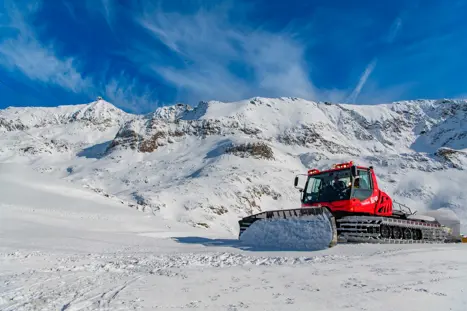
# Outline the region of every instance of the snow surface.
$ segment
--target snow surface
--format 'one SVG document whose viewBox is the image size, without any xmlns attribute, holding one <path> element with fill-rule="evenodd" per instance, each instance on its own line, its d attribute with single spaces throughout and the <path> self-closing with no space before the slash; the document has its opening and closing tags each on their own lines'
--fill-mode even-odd
<svg viewBox="0 0 467 311">
<path fill-rule="evenodd" d="M 26 165 L 3 163 L 0 167 L 0 309 L 5 310 L 184 310 L 188 309 L 211 310 L 401 310 L 414 311 L 446 310 L 463 311 L 467 306 L 467 249 L 464 244 L 437 245 L 339 245 L 332 248 L 313 252 L 276 251 L 248 246 L 227 236 L 224 231 L 206 230 L 129 208 L 114 199 L 43 173 L 36 172 Z"/>
<path fill-rule="evenodd" d="M 441 310 L 466 310 L 467 254 L 465 244 L 447 245 L 341 245 L 324 250 L 328 230 L 323 227 L 307 246 L 317 251 L 297 251 L 304 245 L 293 245 L 294 251 L 277 251 L 291 246 L 287 236 L 266 235 L 253 228 L 242 242 L 237 239 L 239 218 L 261 211 L 299 207 L 299 194 L 293 186 L 294 176 L 311 168 L 326 169 L 333 164 L 352 160 L 361 165 L 373 165 L 381 188 L 396 200 L 417 211 L 417 216 L 430 211 L 452 211 L 460 221 L 460 233 L 467 233 L 467 173 L 467 100 L 422 100 L 367 106 L 317 103 L 296 98 L 256 98 L 232 103 L 202 102 L 194 108 L 184 105 L 166 106 L 144 116 L 128 114 L 102 100 L 83 105 L 71 105 L 52 108 L 8 108 L 0 111 L 0 310 L 170 310 L 188 309 L 217 310 Z M 260 143 L 264 146 L 255 150 L 246 149 L 247 143 Z M 238 146 L 243 152 L 230 152 Z"/>
</svg>

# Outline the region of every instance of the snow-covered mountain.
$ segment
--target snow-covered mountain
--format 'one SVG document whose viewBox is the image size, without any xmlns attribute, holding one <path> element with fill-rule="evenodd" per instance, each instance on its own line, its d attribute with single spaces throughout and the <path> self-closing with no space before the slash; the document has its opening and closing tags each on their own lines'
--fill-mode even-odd
<svg viewBox="0 0 467 311">
<path fill-rule="evenodd" d="M 299 207 L 299 194 L 293 187 L 293 176 L 313 167 L 323 169 L 334 163 L 351 161 L 374 166 L 382 187 L 397 200 L 419 210 L 435 209 L 442 207 L 454 210 L 464 223 L 464 232 L 467 219 L 465 184 L 467 180 L 467 100 L 428 100 L 408 101 L 377 105 L 354 105 L 313 102 L 295 98 L 253 98 L 239 102 L 225 103 L 214 101 L 200 103 L 195 108 L 181 104 L 161 108 L 147 115 L 130 115 L 102 100 L 85 105 L 63 106 L 52 108 L 8 108 L 0 111 L 0 162 L 19 162 L 29 164 L 37 170 L 53 174 L 71 182 L 83 185 L 118 201 L 165 218 L 191 224 L 197 227 L 226 231 L 236 235 L 238 218 L 250 213 L 271 209 Z"/>
<path fill-rule="evenodd" d="M 30 107 L 22 108 L 10 107 L 0 111 L 0 141 L 1 145 L 0 152 L 3 156 L 3 160 L 7 160 L 11 157 L 16 159 L 23 158 L 30 160 L 39 155 L 51 155 L 60 157 L 64 156 L 73 157 L 76 152 L 111 139 L 123 124 L 134 117 L 117 108 L 104 100 L 98 100 L 86 105 L 74 105 L 42 108 Z"/>
</svg>

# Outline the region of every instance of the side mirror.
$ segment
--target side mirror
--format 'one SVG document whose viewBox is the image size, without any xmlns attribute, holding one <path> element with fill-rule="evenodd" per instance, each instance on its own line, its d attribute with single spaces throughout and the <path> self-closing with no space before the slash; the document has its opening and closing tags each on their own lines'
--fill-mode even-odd
<svg viewBox="0 0 467 311">
<path fill-rule="evenodd" d="M 357 168 L 354 164 L 352 167 L 351 165 L 351 174 L 353 177 L 357 177 L 358 173 L 357 172 Z"/>
<path fill-rule="evenodd" d="M 294 180 L 294 187 L 297 187 L 299 179 L 297 175 Z"/>
</svg>

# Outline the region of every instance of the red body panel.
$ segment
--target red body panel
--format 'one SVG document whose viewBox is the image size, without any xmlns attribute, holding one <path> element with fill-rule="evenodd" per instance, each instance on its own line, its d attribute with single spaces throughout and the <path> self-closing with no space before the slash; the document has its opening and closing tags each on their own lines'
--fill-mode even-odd
<svg viewBox="0 0 467 311">
<path fill-rule="evenodd" d="M 352 198 L 348 200 L 343 200 L 330 202 L 326 202 L 307 204 L 301 204 L 301 207 L 311 207 L 315 206 L 319 207 L 324 206 L 328 207 L 333 212 L 343 212 L 359 214 L 365 214 L 383 216 L 392 216 L 392 200 L 388 194 L 380 190 L 378 184 L 376 176 L 372 168 L 369 170 L 372 181 L 372 193 L 366 200 L 360 200 L 356 198 Z M 331 169 L 329 170 L 321 171 L 320 173 L 335 171 L 340 169 Z M 368 170 L 368 167 L 357 166 L 358 169 Z"/>
</svg>

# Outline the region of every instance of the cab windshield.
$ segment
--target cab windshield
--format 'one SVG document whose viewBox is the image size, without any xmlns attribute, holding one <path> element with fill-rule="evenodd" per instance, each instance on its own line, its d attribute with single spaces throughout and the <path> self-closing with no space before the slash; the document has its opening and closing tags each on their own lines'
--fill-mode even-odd
<svg viewBox="0 0 467 311">
<path fill-rule="evenodd" d="M 303 203 L 311 203 L 326 202 L 350 199 L 351 191 L 351 172 L 349 168 L 341 170 L 318 174 L 309 176 L 303 196 Z"/>
</svg>

